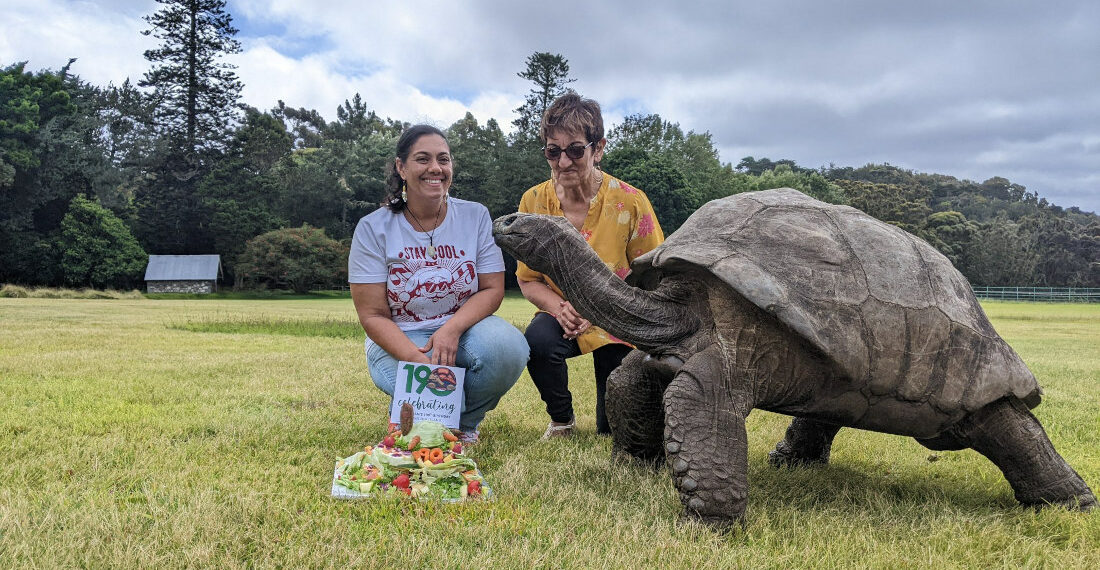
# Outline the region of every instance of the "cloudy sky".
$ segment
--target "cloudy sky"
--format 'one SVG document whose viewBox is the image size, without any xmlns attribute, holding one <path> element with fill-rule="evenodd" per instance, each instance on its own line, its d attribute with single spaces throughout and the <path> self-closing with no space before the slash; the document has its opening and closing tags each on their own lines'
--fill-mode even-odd
<svg viewBox="0 0 1100 570">
<path fill-rule="evenodd" d="M 1000 175 L 1059 205 L 1100 213 L 1100 3 L 1094 0 L 994 1 L 791 0 L 646 2 L 637 0 L 524 2 L 517 0 L 368 1 L 228 0 L 244 53 L 234 56 L 247 104 L 269 110 L 281 99 L 291 106 L 313 108 L 331 120 L 339 103 L 358 92 L 379 115 L 446 126 L 470 111 L 482 122 L 493 116 L 506 129 L 531 84 L 516 76 L 534 51 L 559 53 L 568 60 L 575 90 L 602 103 L 609 126 L 631 113 L 656 113 L 688 130 L 711 132 L 724 162 L 738 163 L 743 156 L 793 159 L 802 166 L 855 166 L 884 162 L 920 172 L 935 172 L 977 181 Z M 139 79 L 148 66 L 141 53 L 155 41 L 140 34 L 158 4 L 151 0 L 0 0 L 0 65 L 27 60 L 29 69 L 58 68 L 78 56 L 73 72 L 96 85 Z"/>
</svg>

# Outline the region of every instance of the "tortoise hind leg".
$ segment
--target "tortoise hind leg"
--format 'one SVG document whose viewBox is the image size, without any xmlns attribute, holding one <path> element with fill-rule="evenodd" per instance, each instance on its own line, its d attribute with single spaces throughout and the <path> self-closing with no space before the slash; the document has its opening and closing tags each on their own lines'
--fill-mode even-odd
<svg viewBox="0 0 1100 570">
<path fill-rule="evenodd" d="M 723 369 L 723 358 L 718 348 L 711 347 L 695 355 L 682 367 L 664 393 L 665 419 L 665 434 L 667 458 L 686 515 L 718 528 L 726 528 L 743 519 L 747 501 L 747 439 L 745 419 L 752 407 L 750 398 L 744 386 L 730 381 Z"/>
<path fill-rule="evenodd" d="M 1014 398 L 1006 398 L 992 403 L 973 413 L 942 435 L 935 438 L 917 441 L 932 449 L 955 449 L 970 447 L 992 461 L 1003 473 L 1014 491 L 1015 497 L 1021 504 L 1038 508 L 1049 505 L 1057 505 L 1076 510 L 1087 511 L 1097 507 L 1097 500 L 1089 487 L 1055 450 L 1040 423 L 1020 401 Z"/>
<path fill-rule="evenodd" d="M 657 466 L 664 461 L 664 414 L 662 396 L 670 378 L 663 379 L 650 367 L 645 365 L 646 353 L 634 349 L 608 377 L 606 393 L 607 416 L 612 430 L 612 458 L 631 457 Z"/>
<path fill-rule="evenodd" d="M 806 418 L 795 417 L 786 431 L 785 438 L 778 442 L 774 450 L 769 453 L 768 458 L 770 464 L 775 467 L 789 467 L 806 466 L 816 464 L 828 464 L 832 443 L 841 426 Z"/>
</svg>

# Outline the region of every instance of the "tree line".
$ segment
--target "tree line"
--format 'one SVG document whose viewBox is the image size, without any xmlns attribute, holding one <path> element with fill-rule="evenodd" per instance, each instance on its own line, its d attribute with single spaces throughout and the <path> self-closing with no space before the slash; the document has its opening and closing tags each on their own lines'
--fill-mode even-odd
<svg viewBox="0 0 1100 570">
<path fill-rule="evenodd" d="M 151 68 L 137 84 L 94 86 L 70 71 L 76 60 L 58 70 L 28 71 L 24 62 L 0 68 L 0 283 L 49 286 L 137 287 L 149 254 L 221 254 L 227 277 L 238 287 L 286 287 L 300 290 L 338 285 L 345 277 L 342 258 L 357 220 L 379 206 L 385 195 L 385 167 L 406 121 L 380 117 L 358 93 L 342 102 L 331 121 L 315 109 L 293 108 L 280 101 L 265 111 L 239 103 L 240 81 L 221 57 L 240 50 L 224 0 L 158 0 L 161 9 L 145 19 L 161 46 L 144 54 Z M 1100 216 L 1074 208 L 1064 209 L 999 176 L 979 183 L 942 174 L 917 173 L 886 164 L 805 168 L 791 160 L 745 157 L 736 164 L 722 161 L 709 132 L 688 131 L 656 114 L 638 114 L 610 127 L 602 169 L 646 191 L 667 234 L 677 229 L 702 203 L 735 193 L 790 186 L 827 202 L 851 205 L 920 236 L 948 256 L 973 285 L 1100 287 Z M 542 111 L 575 80 L 561 54 L 533 53 L 518 74 L 533 85 L 507 134 L 493 118 L 481 123 L 470 113 L 445 129 L 456 161 L 452 194 L 485 204 L 494 217 L 514 211 L 523 191 L 549 176 L 537 130 Z"/>
</svg>

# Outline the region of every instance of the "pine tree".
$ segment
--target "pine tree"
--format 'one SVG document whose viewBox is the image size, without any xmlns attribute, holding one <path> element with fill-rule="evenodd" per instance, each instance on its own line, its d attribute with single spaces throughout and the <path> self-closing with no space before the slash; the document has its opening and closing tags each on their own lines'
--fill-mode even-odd
<svg viewBox="0 0 1100 570">
<path fill-rule="evenodd" d="M 515 110 L 520 116 L 512 122 L 517 127 L 516 140 L 537 140 L 539 136 L 538 130 L 544 111 L 558 97 L 570 91 L 566 86 L 576 80 L 569 77 L 569 66 L 567 60 L 559 54 L 552 54 L 545 52 L 536 52 L 527 58 L 525 71 L 518 73 L 519 77 L 532 81 L 535 85 L 528 94 L 523 105 Z"/>
<path fill-rule="evenodd" d="M 239 31 L 231 25 L 232 18 L 225 10 L 226 0 L 156 0 L 162 7 L 154 14 L 143 18 L 153 27 L 141 33 L 154 36 L 163 42 L 159 48 L 145 51 L 144 57 L 154 64 L 138 85 L 154 88 L 158 104 L 156 118 L 162 133 L 168 136 L 173 150 L 181 151 L 194 165 L 206 151 L 222 148 L 237 118 L 239 93 L 242 86 L 234 71 L 235 66 L 221 61 L 222 56 L 241 52 L 240 43 L 232 37 Z"/>
<path fill-rule="evenodd" d="M 158 253 L 210 253 L 213 241 L 196 187 L 212 167 L 214 160 L 225 148 L 238 121 L 238 103 L 241 84 L 233 70 L 235 66 L 220 61 L 223 56 L 240 52 L 240 44 L 232 37 L 237 33 L 225 8 L 226 0 L 156 0 L 162 6 L 156 13 L 144 19 L 153 27 L 141 33 L 161 39 L 160 48 L 146 51 L 144 55 L 153 65 L 138 85 L 154 88 L 154 120 L 160 139 L 156 150 L 149 159 L 149 180 L 136 192 L 135 202 L 138 218 L 135 229 L 146 250 Z"/>
</svg>

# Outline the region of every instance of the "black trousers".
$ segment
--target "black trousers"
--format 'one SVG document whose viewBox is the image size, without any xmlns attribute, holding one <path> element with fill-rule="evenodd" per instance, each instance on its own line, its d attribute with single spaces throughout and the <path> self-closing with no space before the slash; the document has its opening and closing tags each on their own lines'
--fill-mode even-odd
<svg viewBox="0 0 1100 570">
<path fill-rule="evenodd" d="M 572 395 L 568 388 L 568 367 L 566 360 L 581 354 L 577 341 L 563 338 L 564 331 L 555 318 L 545 313 L 538 313 L 527 327 L 525 335 L 531 350 L 527 366 L 529 373 L 545 404 L 548 415 L 554 422 L 568 422 L 573 416 Z M 610 374 L 633 348 L 622 344 L 608 344 L 592 352 L 596 384 L 596 428 L 598 434 L 610 434 L 610 427 L 606 417 L 605 402 L 606 383 Z"/>
</svg>

